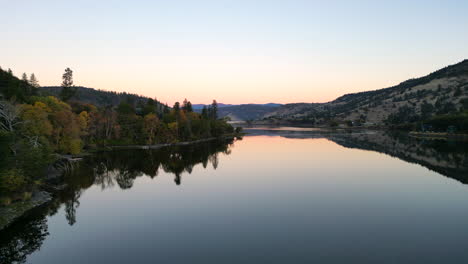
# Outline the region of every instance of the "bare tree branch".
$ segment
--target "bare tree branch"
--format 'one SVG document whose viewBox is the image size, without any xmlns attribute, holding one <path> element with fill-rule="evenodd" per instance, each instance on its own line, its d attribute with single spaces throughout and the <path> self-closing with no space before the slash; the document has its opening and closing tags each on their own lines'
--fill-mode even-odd
<svg viewBox="0 0 468 264">
<path fill-rule="evenodd" d="M 10 103 L 6 101 L 0 101 L 0 124 L 1 129 L 2 129 L 9 132 L 14 132 L 16 126 L 20 124 L 21 122 L 19 119 L 20 111 L 19 107 Z"/>
</svg>

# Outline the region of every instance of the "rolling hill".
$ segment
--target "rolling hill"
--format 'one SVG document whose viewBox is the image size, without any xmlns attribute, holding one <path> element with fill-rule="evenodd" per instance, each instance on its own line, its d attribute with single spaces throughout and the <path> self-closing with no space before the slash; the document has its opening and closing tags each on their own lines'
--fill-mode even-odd
<svg viewBox="0 0 468 264">
<path fill-rule="evenodd" d="M 306 103 L 286 104 L 271 112 L 265 114 L 262 120 L 266 122 L 281 122 L 304 123 L 318 125 L 325 125 L 331 122 L 338 123 L 354 123 L 374 125 L 409 123 L 427 119 L 435 115 L 449 114 L 468 110 L 468 59 L 458 63 L 441 69 L 421 78 L 411 79 L 389 88 L 344 95 L 328 103 Z"/>
<path fill-rule="evenodd" d="M 107 91 L 84 87 L 80 86 L 76 86 L 78 92 L 70 99 L 73 101 L 77 101 L 94 105 L 100 107 L 112 106 L 116 106 L 123 102 L 131 103 L 137 106 L 140 104 L 145 104 L 150 98 L 143 96 L 124 92 L 120 93 L 111 91 Z M 62 87 L 54 86 L 45 86 L 43 87 L 39 87 L 40 93 L 43 95 L 50 95 L 54 96 L 59 97 Z M 160 102 L 156 101 L 157 105 L 161 107 L 163 106 Z"/>
<path fill-rule="evenodd" d="M 220 118 L 229 117 L 233 121 L 244 121 L 261 119 L 267 114 L 279 108 L 282 104 L 273 103 L 259 104 L 240 104 L 236 105 L 232 104 L 226 104 L 218 103 L 218 117 Z M 203 107 L 208 105 L 199 104 L 195 104 L 193 109 L 197 112 L 201 112 Z"/>
<path fill-rule="evenodd" d="M 223 107 L 218 109 L 218 116 L 222 118 L 223 117 L 229 117 L 233 121 L 242 121 L 255 120 L 263 117 L 267 114 L 277 109 L 282 105 L 276 104 L 271 103 L 269 104 L 246 104 L 238 105 Z"/>
</svg>

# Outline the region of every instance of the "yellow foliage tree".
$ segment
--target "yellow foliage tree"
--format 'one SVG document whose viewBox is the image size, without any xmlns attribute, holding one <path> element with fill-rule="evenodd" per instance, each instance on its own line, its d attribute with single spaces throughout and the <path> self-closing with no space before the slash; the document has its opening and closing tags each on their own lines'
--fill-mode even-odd
<svg viewBox="0 0 468 264">
<path fill-rule="evenodd" d="M 147 144 L 154 144 L 157 131 L 159 124 L 159 120 L 158 118 L 155 114 L 151 113 L 145 116 L 144 119 L 143 127 L 143 131 L 147 139 L 146 140 Z"/>
</svg>

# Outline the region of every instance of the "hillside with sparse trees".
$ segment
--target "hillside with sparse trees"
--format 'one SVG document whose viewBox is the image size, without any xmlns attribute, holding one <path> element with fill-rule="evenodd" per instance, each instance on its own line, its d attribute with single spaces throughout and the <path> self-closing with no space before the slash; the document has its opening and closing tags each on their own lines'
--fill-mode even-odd
<svg viewBox="0 0 468 264">
<path fill-rule="evenodd" d="M 439 129 L 445 129 L 451 125 L 458 126 L 459 130 L 468 130 L 465 119 L 468 108 L 468 59 L 457 64 L 446 67 L 421 78 L 411 79 L 392 87 L 377 90 L 344 95 L 329 103 L 307 103 L 287 104 L 272 112 L 266 114 L 263 118 L 263 122 L 287 122 L 320 126 L 391 126 L 414 125 L 420 123 L 428 123 L 434 126 L 444 120 L 449 123 Z"/>
</svg>

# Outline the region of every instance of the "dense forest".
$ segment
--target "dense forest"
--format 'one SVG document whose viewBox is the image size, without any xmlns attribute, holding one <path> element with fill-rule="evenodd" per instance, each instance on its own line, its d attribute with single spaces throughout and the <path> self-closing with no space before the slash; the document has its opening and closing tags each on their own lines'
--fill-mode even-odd
<svg viewBox="0 0 468 264">
<path fill-rule="evenodd" d="M 60 91 L 53 96 L 44 94 L 33 73 L 29 78 L 25 73 L 21 79 L 15 77 L 11 70 L 0 70 L 0 157 L 0 195 L 1 203 L 9 203 L 13 194 L 20 194 L 27 197 L 35 186 L 40 185 L 49 164 L 61 154 L 78 154 L 87 149 L 92 149 L 112 145 L 150 145 L 162 143 L 171 143 L 223 136 L 239 132 L 223 119 L 218 119 L 218 109 L 216 101 L 199 113 L 194 112 L 190 101 L 185 99 L 182 104 L 177 101 L 171 109 L 154 99 L 136 100 L 134 95 L 118 94 L 118 101 L 112 96 L 103 104 L 95 105 L 77 100 L 78 88 L 73 85 L 73 71 L 68 68 L 64 72 Z"/>
<path fill-rule="evenodd" d="M 150 99 L 154 101 L 160 112 L 164 108 L 168 105 L 163 104 L 157 100 L 149 98 L 145 96 L 123 92 L 107 91 L 96 89 L 79 86 L 74 86 L 75 91 L 69 101 L 77 101 L 94 105 L 94 106 L 99 107 L 116 106 L 123 102 L 129 102 L 136 106 L 137 111 L 145 105 Z M 63 90 L 63 86 L 40 86 L 39 89 L 39 93 L 43 96 L 51 96 L 60 97 Z"/>
</svg>

